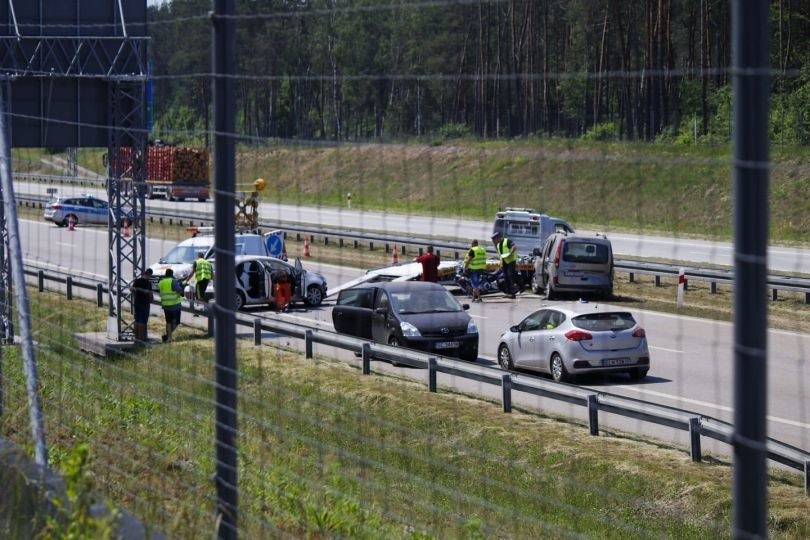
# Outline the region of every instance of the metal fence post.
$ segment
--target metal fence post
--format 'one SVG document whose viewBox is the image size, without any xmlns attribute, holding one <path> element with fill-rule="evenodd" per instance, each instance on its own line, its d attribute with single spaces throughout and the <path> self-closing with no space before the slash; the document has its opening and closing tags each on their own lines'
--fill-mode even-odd
<svg viewBox="0 0 810 540">
<path fill-rule="evenodd" d="M 367 376 L 370 372 L 370 360 L 371 356 L 370 349 L 370 343 L 363 343 L 361 352 L 362 360 L 362 373 Z"/>
<path fill-rule="evenodd" d="M 700 432 L 701 425 L 699 417 L 691 417 L 689 421 L 690 449 L 690 456 L 693 462 L 701 462 L 702 458 Z"/>
<path fill-rule="evenodd" d="M 595 394 L 591 394 L 587 396 L 588 421 L 589 425 L 589 431 L 590 435 L 595 436 L 599 434 L 598 409 L 598 396 Z"/>
<path fill-rule="evenodd" d="M 43 270 L 39 270 L 37 275 L 38 277 L 38 290 L 40 293 L 44 291 L 44 272 Z"/>
<path fill-rule="evenodd" d="M 433 393 L 437 392 L 437 359 L 434 357 L 430 357 L 428 360 L 428 376 L 429 391 Z"/>
<path fill-rule="evenodd" d="M 208 309 L 208 316 L 207 333 L 208 337 L 213 337 L 215 332 L 214 329 L 215 328 L 214 309 Z"/>
<path fill-rule="evenodd" d="M 255 318 L 253 322 L 254 338 L 254 345 L 258 346 L 261 345 L 261 336 L 262 332 L 261 319 Z"/>
<path fill-rule="evenodd" d="M 97 297 L 97 306 L 99 307 L 103 307 L 104 303 L 103 285 L 99 282 L 96 287 Z"/>
<path fill-rule="evenodd" d="M 73 298 L 73 281 L 72 276 L 68 275 L 66 279 L 66 294 L 67 300 L 72 300 Z"/>
<path fill-rule="evenodd" d="M 502 387 L 502 397 L 503 409 L 504 413 L 511 413 L 512 407 L 512 397 L 511 393 L 512 389 L 512 379 L 510 374 L 504 374 L 501 379 Z"/>
<path fill-rule="evenodd" d="M 313 336 L 312 330 L 305 330 L 305 357 L 310 360 L 313 356 L 313 349 L 312 334 Z"/>
</svg>

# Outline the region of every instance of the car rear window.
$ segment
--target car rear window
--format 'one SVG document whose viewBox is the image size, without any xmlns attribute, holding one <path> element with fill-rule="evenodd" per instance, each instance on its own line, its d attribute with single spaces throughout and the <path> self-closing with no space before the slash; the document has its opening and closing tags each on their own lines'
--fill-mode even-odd
<svg viewBox="0 0 810 540">
<path fill-rule="evenodd" d="M 617 331 L 629 329 L 635 326 L 636 322 L 632 315 L 628 312 L 606 312 L 602 313 L 596 313 L 581 315 L 573 318 L 572 322 L 575 326 L 584 330 L 595 331 Z"/>
<path fill-rule="evenodd" d="M 608 246 L 603 243 L 586 242 L 567 240 L 564 242 L 563 257 L 563 261 L 597 264 L 608 264 L 609 254 Z"/>
<path fill-rule="evenodd" d="M 372 309 L 373 290 L 369 289 L 346 289 L 340 293 L 337 301 L 337 305 L 344 305 Z"/>
</svg>

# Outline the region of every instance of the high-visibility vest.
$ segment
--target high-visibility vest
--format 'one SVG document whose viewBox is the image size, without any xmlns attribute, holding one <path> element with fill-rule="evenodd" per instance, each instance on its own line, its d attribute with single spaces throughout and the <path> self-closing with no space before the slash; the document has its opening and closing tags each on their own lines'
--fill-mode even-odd
<svg viewBox="0 0 810 540">
<path fill-rule="evenodd" d="M 485 269 L 487 265 L 486 258 L 486 250 L 481 246 L 474 246 L 470 248 L 474 255 L 472 259 L 468 262 L 468 268 L 471 270 L 481 270 Z"/>
<path fill-rule="evenodd" d="M 163 277 L 158 283 L 158 289 L 160 294 L 161 304 L 162 307 L 169 307 L 180 304 L 182 300 L 181 296 L 173 289 L 174 278 L 170 277 Z"/>
<path fill-rule="evenodd" d="M 211 263 L 207 260 L 203 258 L 199 258 L 194 261 L 194 265 L 195 269 L 194 276 L 196 280 L 211 279 L 213 274 L 212 267 Z"/>
<path fill-rule="evenodd" d="M 509 239 L 504 238 L 497 244 L 497 248 L 499 255 L 503 256 L 509 253 L 510 249 L 507 244 Z M 517 257 L 516 253 L 504 258 L 502 258 L 503 262 L 508 264 L 509 263 L 516 261 Z"/>
</svg>

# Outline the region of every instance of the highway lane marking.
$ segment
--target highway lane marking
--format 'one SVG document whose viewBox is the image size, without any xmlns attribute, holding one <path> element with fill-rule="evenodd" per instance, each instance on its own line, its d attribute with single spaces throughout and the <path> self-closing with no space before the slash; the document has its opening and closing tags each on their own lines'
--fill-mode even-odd
<svg viewBox="0 0 810 540">
<path fill-rule="evenodd" d="M 74 247 L 75 245 L 74 243 L 60 242 L 56 242 L 56 245 L 70 247 Z"/>
<path fill-rule="evenodd" d="M 656 346 L 649 346 L 649 349 L 652 349 L 664 351 L 678 354 L 682 354 L 684 351 L 682 350 L 672 349 Z"/>
<path fill-rule="evenodd" d="M 694 405 L 712 408 L 733 414 L 734 409 L 730 407 L 712 403 L 679 396 L 675 396 L 655 391 L 628 386 L 624 389 L 634 391 L 640 394 L 653 396 L 680 402 L 688 403 Z M 767 416 L 767 420 L 774 422 L 804 429 L 810 429 L 810 423 L 805 423 L 788 419 L 772 416 Z"/>
</svg>

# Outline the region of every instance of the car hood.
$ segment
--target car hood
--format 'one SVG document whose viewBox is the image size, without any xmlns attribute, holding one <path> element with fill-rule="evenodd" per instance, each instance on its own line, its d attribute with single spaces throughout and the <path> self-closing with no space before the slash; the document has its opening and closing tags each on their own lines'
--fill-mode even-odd
<svg viewBox="0 0 810 540">
<path fill-rule="evenodd" d="M 401 321 L 412 323 L 422 334 L 435 332 L 440 333 L 442 328 L 446 328 L 453 332 L 466 332 L 470 319 L 469 313 L 463 311 L 457 312 L 418 313 L 408 314 L 397 314 Z"/>
</svg>

